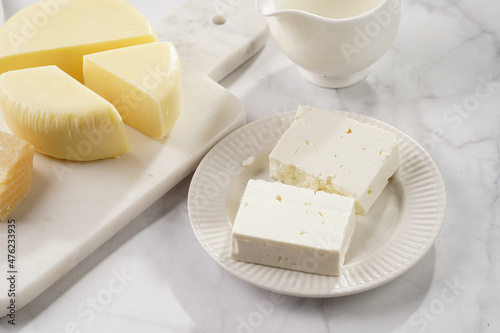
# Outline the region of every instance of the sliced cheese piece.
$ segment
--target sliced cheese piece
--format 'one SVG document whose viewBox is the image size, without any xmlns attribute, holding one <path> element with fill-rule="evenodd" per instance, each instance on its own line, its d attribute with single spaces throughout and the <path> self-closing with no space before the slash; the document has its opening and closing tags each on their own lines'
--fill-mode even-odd
<svg viewBox="0 0 500 333">
<path fill-rule="evenodd" d="M 30 143 L 11 134 L 0 131 L 0 221 L 4 221 L 22 201 L 29 191 L 31 182 L 33 165 L 34 147 Z"/>
<path fill-rule="evenodd" d="M 15 135 L 33 144 L 38 152 L 62 159 L 81 161 L 89 161 L 117 156 L 127 151 L 129 147 L 124 125 L 119 114 L 112 104 L 96 94 L 55 66 L 44 66 L 7 72 L 0 75 L 0 110 L 7 125 Z"/>
<path fill-rule="evenodd" d="M 279 141 L 269 156 L 271 177 L 287 184 L 335 193 L 351 197 L 356 199 L 356 212 L 363 214 L 367 212 L 381 193 L 400 163 L 399 149 L 396 137 L 392 132 L 386 131 L 325 110 L 305 106 L 299 108 L 295 120 Z"/>
<path fill-rule="evenodd" d="M 173 127 L 181 112 L 182 92 L 181 70 L 179 58 L 174 45 L 168 42 L 159 42 L 122 48 L 88 55 L 84 57 L 84 75 L 85 85 L 103 97 L 114 105 L 120 113 L 124 122 L 153 138 L 160 139 L 166 136 Z"/>
<path fill-rule="evenodd" d="M 248 183 L 235 219 L 232 231 L 232 245 L 231 254 L 234 259 L 247 262 L 323 275 L 336 276 L 340 274 L 343 266 L 345 255 L 350 245 L 355 227 L 355 218 L 354 199 L 319 191 L 286 185 L 279 182 L 269 182 L 251 179 Z"/>
<path fill-rule="evenodd" d="M 83 55 L 121 47 L 158 41 L 150 23 L 138 10 L 125 0 L 41 0 L 21 10 L 10 18 L 0 29 L 0 74 L 7 71 L 37 66 L 56 65 L 81 82 L 83 82 L 82 66 Z"/>
</svg>

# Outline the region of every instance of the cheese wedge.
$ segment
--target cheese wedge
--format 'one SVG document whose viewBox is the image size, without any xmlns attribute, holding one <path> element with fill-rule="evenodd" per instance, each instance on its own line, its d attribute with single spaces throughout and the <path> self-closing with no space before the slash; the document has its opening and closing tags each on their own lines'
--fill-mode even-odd
<svg viewBox="0 0 500 333">
<path fill-rule="evenodd" d="M 124 122 L 156 140 L 166 136 L 172 128 L 177 120 L 181 111 L 182 91 L 181 69 L 179 58 L 174 45 L 168 42 L 159 42 L 122 48 L 93 54 L 85 56 L 83 68 L 85 85 L 113 104 L 120 113 Z"/>
<path fill-rule="evenodd" d="M 117 156 L 127 151 L 129 147 L 124 125 L 119 114 L 112 104 L 90 90 L 55 66 L 44 66 L 7 72 L 0 75 L 0 110 L 7 125 L 15 135 L 33 144 L 38 152 L 62 159 L 81 161 L 89 161 Z"/>
<path fill-rule="evenodd" d="M 9 133 L 0 132 L 0 221 L 4 221 L 20 203 L 27 194 L 30 188 L 33 165 L 34 147 L 29 143 Z"/>
<path fill-rule="evenodd" d="M 0 29 L 0 74 L 7 71 L 37 66 L 56 65 L 79 81 L 83 82 L 82 66 L 83 55 L 121 47 L 157 41 L 156 35 L 150 23 L 138 10 L 125 0 L 41 0 L 23 9 L 11 17 Z"/>
</svg>

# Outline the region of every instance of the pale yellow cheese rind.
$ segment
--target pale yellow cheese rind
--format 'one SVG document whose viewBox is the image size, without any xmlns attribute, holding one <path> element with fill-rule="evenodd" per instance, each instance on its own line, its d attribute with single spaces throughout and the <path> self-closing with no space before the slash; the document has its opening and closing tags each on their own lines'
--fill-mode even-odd
<svg viewBox="0 0 500 333">
<path fill-rule="evenodd" d="M 44 66 L 7 72 L 0 75 L 0 110 L 6 123 L 11 131 L 17 136 L 33 144 L 38 152 L 60 159 L 80 161 L 89 161 L 113 157 L 123 154 L 130 148 L 123 123 L 119 114 L 113 105 L 55 66 Z"/>
<path fill-rule="evenodd" d="M 155 139 L 161 139 L 167 136 L 179 117 L 182 107 L 182 77 L 179 57 L 173 44 L 169 42 L 160 42 L 133 46 L 88 55 L 84 56 L 84 64 L 83 68 L 85 85 L 113 104 L 121 115 L 125 123 Z"/>
<path fill-rule="evenodd" d="M 0 74 L 6 71 L 39 66 L 55 65 L 83 83 L 82 63 L 84 55 L 116 48 L 145 43 L 156 42 L 157 37 L 151 25 L 142 13 L 125 0 L 41 0 L 21 10 L 10 18 L 0 29 Z"/>
<path fill-rule="evenodd" d="M 4 221 L 14 210 L 21 202 L 29 192 L 31 181 L 33 165 L 34 147 L 28 142 L 8 133 L 0 132 L 0 221 Z"/>
</svg>

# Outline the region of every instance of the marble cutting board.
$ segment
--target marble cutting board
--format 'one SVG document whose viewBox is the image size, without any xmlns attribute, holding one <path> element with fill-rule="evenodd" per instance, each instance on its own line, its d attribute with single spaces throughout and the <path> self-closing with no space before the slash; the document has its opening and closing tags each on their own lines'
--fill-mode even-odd
<svg viewBox="0 0 500 333">
<path fill-rule="evenodd" d="M 183 74 L 183 112 L 167 140 L 155 141 L 127 126 L 131 151 L 118 158 L 88 163 L 77 163 L 56 160 L 39 154 L 35 154 L 32 186 L 28 195 L 10 218 L 16 220 L 16 310 L 22 308 L 55 282 L 192 172 L 211 147 L 227 134 L 245 123 L 245 110 L 240 100 L 216 83 L 235 69 L 263 47 L 267 39 L 267 22 L 257 12 L 252 1 L 222 1 L 192 0 L 172 12 L 155 28 L 160 41 L 173 41 L 180 55 Z M 0 228 L 0 271 L 7 273 L 7 223 L 1 223 Z M 3 276 L 0 280 L 0 317 L 7 315 L 7 306 L 11 300 L 7 296 L 7 280 Z M 0 117 L 0 130 L 9 130 Z"/>
<path fill-rule="evenodd" d="M 1 0 L 0 1 L 0 26 L 3 25 L 5 17 L 4 19 L 4 13 L 3 4 Z"/>
</svg>

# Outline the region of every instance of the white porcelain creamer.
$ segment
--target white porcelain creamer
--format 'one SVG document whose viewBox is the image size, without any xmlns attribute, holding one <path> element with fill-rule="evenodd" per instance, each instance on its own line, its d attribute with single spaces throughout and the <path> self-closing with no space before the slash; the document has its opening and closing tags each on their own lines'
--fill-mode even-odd
<svg viewBox="0 0 500 333">
<path fill-rule="evenodd" d="M 401 14 L 400 0 L 256 0 L 256 5 L 260 13 L 267 17 L 271 34 L 280 48 L 299 68 L 300 73 L 309 81 L 320 86 L 334 88 L 346 87 L 358 82 L 363 79 L 369 74 L 370 66 L 382 56 L 390 47 L 397 33 L 399 26 Z"/>
</svg>

